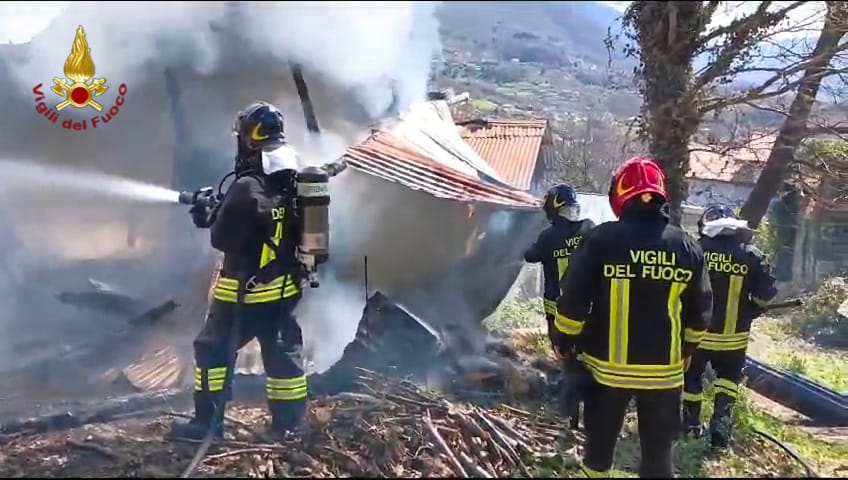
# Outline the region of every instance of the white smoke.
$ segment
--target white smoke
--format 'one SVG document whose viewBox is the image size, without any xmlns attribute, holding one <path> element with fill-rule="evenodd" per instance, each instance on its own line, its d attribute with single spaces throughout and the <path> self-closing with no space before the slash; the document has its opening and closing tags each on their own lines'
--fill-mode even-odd
<svg viewBox="0 0 848 480">
<path fill-rule="evenodd" d="M 344 113 L 342 104 L 354 98 L 373 120 L 385 114 L 393 106 L 398 112 L 425 98 L 432 60 L 441 50 L 435 11 L 439 2 L 167 2 L 75 2 L 25 48 L 27 60 L 9 72 L 21 85 L 21 95 L 31 96 L 32 86 L 40 80 L 48 90 L 52 77 L 60 76 L 78 25 L 83 26 L 96 68 L 96 76 L 110 79 L 114 91 L 123 80 L 133 89 L 149 78 L 160 78 L 166 67 L 189 67 L 201 76 L 211 79 L 204 94 L 211 98 L 245 98 L 252 80 L 263 76 L 265 67 L 287 67 L 288 62 L 298 62 L 303 66 L 313 103 L 332 106 L 323 110 L 315 106 L 322 136 L 302 141 L 286 131 L 305 164 L 317 165 L 337 160 L 346 147 L 366 133 L 369 121 L 360 120 L 343 131 L 326 127 Z M 307 347 L 312 350 L 318 371 L 330 367 L 353 336 L 364 305 L 360 286 L 347 286 L 324 277 L 321 288 L 309 292 L 299 313 Z M 232 122 L 232 113 L 212 105 L 191 107 L 206 121 L 211 117 L 223 132 Z M 366 222 L 368 217 L 340 218 L 333 213 L 330 248 L 345 242 L 339 222 Z M 280 106 L 289 119 L 301 117 L 300 103 L 290 90 Z M 225 76 L 239 78 L 238 91 L 224 91 L 224 84 L 211 81 Z M 368 200 L 333 197 L 334 205 Z M 151 104 L 144 108 L 167 110 L 169 105 Z M 333 186 L 344 177 L 331 180 L 331 195 L 341 190 Z M 142 136 L 105 140 L 131 142 Z M 138 161 L 150 161 L 141 150 Z M 56 151 L 57 164 L 65 160 Z M 33 122 L 45 120 L 33 116 Z M 130 156 L 123 158 L 130 165 Z"/>
<path fill-rule="evenodd" d="M 35 79 L 52 79 L 67 57 L 78 25 L 83 26 L 96 68 L 96 76 L 132 80 L 148 75 L 152 67 L 189 66 L 199 73 L 209 75 L 253 60 L 301 63 L 305 69 L 356 96 L 372 116 L 378 116 L 396 100 L 401 110 L 425 97 L 431 61 L 441 50 L 435 13 L 437 2 L 169 2 L 166 9 L 160 2 L 72 2 L 70 7 L 28 45 L 28 56 L 39 60 L 16 68 L 13 74 L 29 89 Z"/>
</svg>

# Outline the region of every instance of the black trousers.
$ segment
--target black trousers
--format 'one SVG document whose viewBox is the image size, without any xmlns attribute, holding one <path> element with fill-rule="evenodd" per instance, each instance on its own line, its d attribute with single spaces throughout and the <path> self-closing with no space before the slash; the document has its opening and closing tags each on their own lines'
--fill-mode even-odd
<svg viewBox="0 0 848 480">
<path fill-rule="evenodd" d="M 235 304 L 215 300 L 212 304 L 204 326 L 194 341 L 194 347 L 196 366 L 195 389 L 196 396 L 222 394 L 226 401 L 232 393 L 224 387 L 226 377 L 233 374 L 237 351 L 254 338 L 258 339 L 267 380 L 266 392 L 272 415 L 281 422 L 288 423 L 291 419 L 282 417 L 296 417 L 304 412 L 308 392 L 300 355 L 302 344 L 301 330 L 293 314 L 299 298 L 293 298 L 275 302 L 244 305 L 242 317 L 234 351 L 229 351 L 232 345 L 231 336 L 235 319 Z"/>
<path fill-rule="evenodd" d="M 700 411 L 703 398 L 703 377 L 707 364 L 711 365 L 716 374 L 716 380 L 714 384 L 715 396 L 714 420 L 730 416 L 731 410 L 738 394 L 739 383 L 742 379 L 746 356 L 746 349 L 727 351 L 715 351 L 698 349 L 694 355 L 689 369 L 685 375 L 684 398 L 685 424 L 695 424 L 699 422 Z"/>
<path fill-rule="evenodd" d="M 584 473 L 590 477 L 608 477 L 613 463 L 616 444 L 630 400 L 635 397 L 637 406 L 638 428 L 641 450 L 639 473 L 640 478 L 673 478 L 672 452 L 673 442 L 679 432 L 681 407 L 680 402 L 680 389 L 652 390 L 639 390 L 617 389 L 593 382 L 586 389 L 584 408 L 584 418 L 586 442 L 583 464 Z"/>
</svg>

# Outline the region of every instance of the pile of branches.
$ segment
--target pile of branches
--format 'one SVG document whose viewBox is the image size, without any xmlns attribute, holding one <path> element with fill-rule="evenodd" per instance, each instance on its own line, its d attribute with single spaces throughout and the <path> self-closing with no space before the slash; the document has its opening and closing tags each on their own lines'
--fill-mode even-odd
<svg viewBox="0 0 848 480">
<path fill-rule="evenodd" d="M 560 455 L 574 445 L 574 434 L 563 427 L 563 423 L 512 407 L 502 406 L 496 411 L 464 403 L 453 402 L 423 390 L 408 381 L 393 380 L 371 371 L 360 369 L 356 392 L 346 392 L 314 400 L 306 430 L 299 437 L 277 442 L 224 441 L 216 445 L 218 452 L 207 455 L 200 469 L 220 473 L 242 472 L 251 476 L 294 476 L 441 477 L 482 478 L 534 476 L 531 466 L 542 458 Z M 229 416 L 230 421 L 246 427 L 248 423 Z"/>
</svg>

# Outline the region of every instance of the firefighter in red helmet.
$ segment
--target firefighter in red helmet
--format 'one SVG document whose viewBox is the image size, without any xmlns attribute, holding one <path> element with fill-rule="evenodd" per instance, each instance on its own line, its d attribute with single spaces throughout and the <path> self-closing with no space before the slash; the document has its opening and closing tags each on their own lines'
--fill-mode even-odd
<svg viewBox="0 0 848 480">
<path fill-rule="evenodd" d="M 697 241 L 680 228 L 669 223 L 665 175 L 653 159 L 637 157 L 626 161 L 613 175 L 609 191 L 610 206 L 619 220 L 601 224 L 591 231 L 572 255 L 561 284 L 562 293 L 557 302 L 556 325 L 558 348 L 561 352 L 573 350 L 592 375 L 592 381 L 585 392 L 584 420 L 587 439 L 582 468 L 588 477 L 609 477 L 616 443 L 630 399 L 636 398 L 641 449 L 640 477 L 673 478 L 672 444 L 679 431 L 684 370 L 705 333 L 711 319 L 712 293 L 702 250 Z"/>
</svg>

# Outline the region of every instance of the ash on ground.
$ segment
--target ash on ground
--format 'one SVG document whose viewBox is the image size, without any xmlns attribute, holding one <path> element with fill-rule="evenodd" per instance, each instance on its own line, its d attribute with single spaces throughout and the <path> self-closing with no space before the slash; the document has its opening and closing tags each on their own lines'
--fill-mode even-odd
<svg viewBox="0 0 848 480">
<path fill-rule="evenodd" d="M 576 465 L 576 438 L 555 414 L 527 411 L 503 405 L 489 408 L 431 393 L 409 381 L 394 379 L 360 368 L 355 390 L 312 399 L 306 430 L 297 437 L 282 441 L 270 441 L 266 435 L 267 411 L 259 404 L 237 404 L 228 408 L 226 440 L 214 444 L 193 475 L 207 477 L 339 477 L 352 476 L 379 477 L 478 477 L 533 476 L 532 466 L 545 457 L 565 456 Z M 137 413 L 131 418 L 117 416 L 111 421 L 87 424 L 66 430 L 37 433 L 20 432 L 0 438 L 0 475 L 7 477 L 174 477 L 183 474 L 199 444 L 165 439 L 171 423 L 186 414 L 159 410 Z"/>
</svg>

